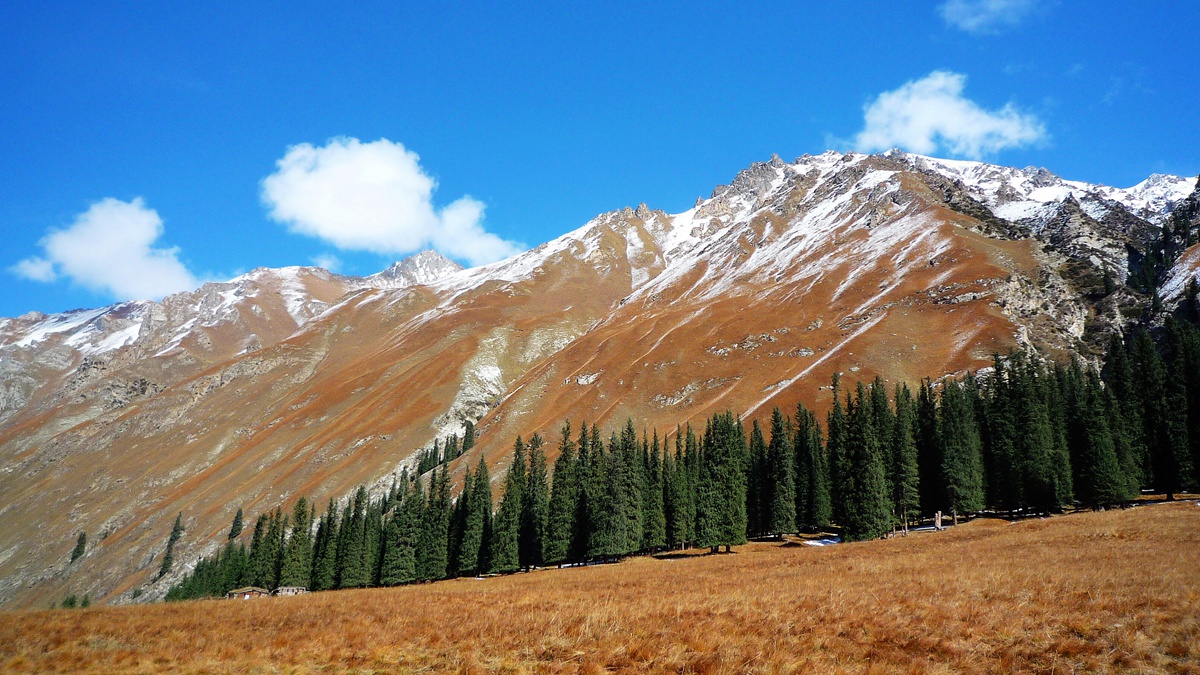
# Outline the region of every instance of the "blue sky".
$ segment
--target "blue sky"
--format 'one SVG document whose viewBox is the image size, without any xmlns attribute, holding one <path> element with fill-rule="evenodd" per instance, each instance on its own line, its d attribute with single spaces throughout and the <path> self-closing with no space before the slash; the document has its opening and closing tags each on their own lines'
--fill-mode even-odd
<svg viewBox="0 0 1200 675">
<path fill-rule="evenodd" d="M 1065 177 L 1127 187 L 1153 173 L 1200 174 L 1200 52 L 1192 35 L 1200 20 L 1198 3 L 1034 2 L 1027 0 L 953 0 L 949 2 L 694 4 L 653 3 L 537 4 L 463 2 L 445 10 L 418 3 L 2 3 L 0 15 L 0 316 L 104 305 L 120 299 L 151 297 L 258 267 L 328 263 L 347 274 L 371 274 L 412 250 L 433 246 L 467 263 L 487 261 L 558 236 L 601 212 L 639 203 L 680 212 L 751 162 L 825 151 L 897 146 L 939 156 L 976 157 L 1003 164 L 1043 166 Z"/>
</svg>

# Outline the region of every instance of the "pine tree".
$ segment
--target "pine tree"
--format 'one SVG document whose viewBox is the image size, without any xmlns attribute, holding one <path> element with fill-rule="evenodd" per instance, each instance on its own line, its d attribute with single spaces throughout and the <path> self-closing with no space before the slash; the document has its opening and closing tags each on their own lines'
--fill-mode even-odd
<svg viewBox="0 0 1200 675">
<path fill-rule="evenodd" d="M 895 402 L 894 430 L 892 436 L 893 449 L 891 453 L 892 462 L 891 473 L 892 501 L 895 512 L 906 533 L 910 522 L 920 518 L 920 479 L 914 430 L 916 426 L 913 397 L 908 387 L 897 385 L 894 396 Z"/>
<path fill-rule="evenodd" d="M 778 407 L 773 410 L 766 466 L 766 480 L 767 490 L 765 528 L 768 533 L 779 535 L 796 531 L 796 491 L 795 468 L 796 463 L 792 439 L 793 433 L 790 422 L 785 419 Z"/>
<path fill-rule="evenodd" d="M 592 525 L 591 517 L 596 490 L 593 469 L 594 460 L 590 449 L 592 444 L 586 421 L 581 424 L 578 442 L 578 455 L 575 465 L 575 470 L 577 483 L 574 522 L 575 528 L 572 535 L 569 559 L 573 561 L 582 561 L 587 558 L 591 547 Z"/>
<path fill-rule="evenodd" d="M 320 521 L 314 545 L 313 565 L 311 577 L 313 590 L 329 590 L 336 587 L 337 572 L 336 563 L 339 518 L 335 501 L 330 498 L 325 514 Z"/>
<path fill-rule="evenodd" d="M 481 456 L 469 493 L 463 492 L 467 495 L 465 523 L 460 551 L 458 573 L 476 575 L 482 571 L 481 565 L 482 557 L 485 552 L 485 533 L 490 520 L 492 503 L 490 479 L 485 459 Z"/>
<path fill-rule="evenodd" d="M 422 515 L 416 554 L 416 565 L 417 577 L 425 582 L 445 578 L 448 572 L 448 547 L 450 504 L 449 470 L 443 467 L 440 471 L 436 469 L 430 478 L 430 490 L 425 509 Z"/>
<path fill-rule="evenodd" d="M 876 415 L 865 387 L 858 382 L 854 402 L 848 405 L 848 416 L 843 483 L 839 496 L 842 501 L 840 512 L 844 514 L 842 538 L 848 542 L 880 537 L 889 529 L 891 508 L 886 477 L 886 464 L 876 427 Z"/>
<path fill-rule="evenodd" d="M 822 530 L 829 527 L 832 510 L 829 467 L 828 458 L 822 441 L 820 427 L 814 413 L 800 404 L 797 408 L 797 413 L 794 445 L 797 462 L 796 469 L 796 518 L 798 526 L 812 530 Z"/>
<path fill-rule="evenodd" d="M 384 528 L 386 544 L 384 548 L 380 577 L 380 585 L 393 586 L 417 580 L 416 549 L 422 515 L 424 511 L 424 495 L 419 481 L 415 481 L 410 492 L 405 485 L 401 489 L 400 502 Z"/>
<path fill-rule="evenodd" d="M 470 421 L 466 421 L 464 427 L 464 432 L 462 441 L 460 454 L 464 454 L 474 447 L 476 439 L 475 434 L 475 428 L 474 423 Z"/>
<path fill-rule="evenodd" d="M 830 476 L 831 516 L 834 521 L 844 524 L 850 516 L 843 509 L 847 502 L 847 493 L 849 489 L 850 468 L 847 461 L 847 440 L 848 436 L 846 412 L 840 400 L 840 376 L 835 373 L 832 380 L 833 406 L 828 414 L 827 421 L 828 435 L 826 445 Z"/>
<path fill-rule="evenodd" d="M 918 392 L 917 409 L 917 435 L 918 471 L 920 478 L 920 495 L 921 509 L 924 514 L 931 515 L 938 511 L 948 510 L 947 497 L 947 487 L 943 470 L 943 452 L 938 410 L 931 381 L 927 379 L 922 382 Z"/>
<path fill-rule="evenodd" d="M 81 531 L 78 536 L 76 544 L 71 554 L 70 563 L 74 563 L 78 559 L 86 553 L 86 543 L 87 541 L 86 532 Z"/>
<path fill-rule="evenodd" d="M 1144 469 L 1147 463 L 1143 423 L 1130 360 L 1124 340 L 1114 333 L 1111 338 L 1101 375 L 1111 395 L 1109 415 L 1118 461 L 1127 482 L 1126 492 L 1132 497 L 1137 495 L 1145 482 Z"/>
<path fill-rule="evenodd" d="M 744 471 L 747 477 L 747 532 L 755 537 L 764 534 L 766 530 L 767 494 L 766 474 L 767 466 L 767 451 L 765 439 L 758 421 L 754 419 L 749 440 L 748 455 Z"/>
<path fill-rule="evenodd" d="M 312 557 L 312 547 L 310 517 L 308 501 L 305 497 L 301 497 L 294 506 L 291 532 L 288 538 L 281 567 L 279 585 L 309 588 L 311 581 Z"/>
<path fill-rule="evenodd" d="M 519 547 L 519 534 L 526 475 L 525 456 L 525 446 L 523 440 L 518 436 L 514 444 L 513 459 L 506 476 L 505 485 L 499 509 L 494 524 L 490 548 L 491 556 L 491 569 L 495 572 L 508 572 L 517 570 L 520 566 Z"/>
<path fill-rule="evenodd" d="M 987 489 L 986 502 L 998 508 L 1010 511 L 1023 507 L 1025 503 L 1021 465 L 1017 457 L 1017 438 L 1016 401 L 1014 375 L 999 354 L 993 354 L 994 369 L 989 388 L 987 404 L 988 415 L 982 420 L 984 469 Z M 1022 357 L 1014 351 L 1010 356 L 1010 360 L 1017 361 Z"/>
<path fill-rule="evenodd" d="M 239 508 L 232 522 L 230 531 L 228 535 L 228 540 L 231 541 L 235 540 L 243 530 L 243 512 L 241 508 Z"/>
<path fill-rule="evenodd" d="M 681 427 L 677 427 L 675 437 L 675 453 L 669 464 L 670 468 L 663 471 L 666 480 L 664 505 L 668 545 L 674 548 L 683 548 L 693 540 L 696 513 L 692 485 L 692 477 L 684 450 L 685 435 Z M 693 446 L 695 441 L 689 424 L 687 434 Z"/>
<path fill-rule="evenodd" d="M 549 494 L 545 455 L 542 449 L 543 443 L 541 436 L 535 433 L 531 438 L 528 449 L 529 453 L 529 466 L 524 487 L 524 492 L 521 504 L 521 512 L 519 532 L 519 558 L 521 567 L 529 569 L 541 566 L 543 562 L 543 550 L 549 505 Z"/>
<path fill-rule="evenodd" d="M 654 551 L 666 546 L 666 534 L 665 495 L 662 452 L 658 435 L 655 429 L 652 442 L 644 456 L 643 487 L 643 539 L 640 548 L 645 551 Z M 643 445 L 645 449 L 645 436 L 643 432 Z"/>
<path fill-rule="evenodd" d="M 558 564 L 566 561 L 570 558 L 572 549 L 572 539 L 575 531 L 579 484 L 576 463 L 575 443 L 571 440 L 571 426 L 568 420 L 560 430 L 561 438 L 559 446 L 559 455 L 554 465 L 552 488 L 548 511 L 548 518 L 546 538 L 543 554 L 545 562 L 549 564 Z"/>
<path fill-rule="evenodd" d="M 941 473 L 946 489 L 946 498 L 955 522 L 960 514 L 965 514 L 983 509 L 983 480 L 981 442 L 970 395 L 959 382 L 951 379 L 945 382 L 941 398 L 938 421 L 942 459 Z"/>
<path fill-rule="evenodd" d="M 340 532 L 339 553 L 340 570 L 338 588 L 362 588 L 369 584 L 371 575 L 368 563 L 365 536 L 365 523 L 367 518 L 368 498 L 365 486 L 360 486 L 355 493 L 352 508 L 347 508 L 348 520 L 344 518 Z"/>
<path fill-rule="evenodd" d="M 173 550 L 176 543 L 181 536 L 184 530 L 181 520 L 182 513 L 178 513 L 169 537 L 166 549 L 158 575 L 159 579 L 164 576 L 173 568 Z"/>
<path fill-rule="evenodd" d="M 728 412 L 723 415 L 714 415 L 707 425 L 701 452 L 699 482 L 697 497 L 697 545 L 708 547 L 714 552 L 722 545 L 728 552 L 733 545 L 745 543 L 747 527 L 745 458 L 748 451 L 744 431 L 739 420 Z"/>
<path fill-rule="evenodd" d="M 1080 502 L 1095 508 L 1121 503 L 1127 498 L 1127 482 L 1121 472 L 1108 420 L 1108 406 L 1098 381 L 1093 374 L 1089 374 L 1080 396 L 1072 407 L 1069 422 L 1070 427 L 1069 434 L 1072 463 L 1076 473 L 1075 484 Z"/>
</svg>

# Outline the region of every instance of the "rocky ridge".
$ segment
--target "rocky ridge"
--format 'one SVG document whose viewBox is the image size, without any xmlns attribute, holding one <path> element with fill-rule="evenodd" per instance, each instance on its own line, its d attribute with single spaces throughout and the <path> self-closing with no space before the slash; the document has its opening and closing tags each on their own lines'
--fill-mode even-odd
<svg viewBox="0 0 1200 675">
<path fill-rule="evenodd" d="M 371 277 L 343 277 L 318 268 L 265 269 L 165 299 L 62 314 L 0 320 L 0 510 L 13 525 L 0 535 L 0 604 L 27 606 L 69 591 L 114 601 L 159 597 L 171 580 L 148 577 L 175 514 L 183 511 L 189 534 L 177 548 L 182 565 L 217 546 L 236 507 L 254 513 L 304 494 L 319 500 L 345 495 L 359 483 L 384 483 L 435 439 L 476 420 L 482 435 L 475 452 L 460 463 L 503 465 L 513 436 L 537 431 L 550 437 L 565 418 L 607 424 L 631 417 L 664 430 L 727 408 L 752 416 L 800 402 L 822 408 L 832 372 L 899 381 L 980 367 L 996 352 L 1019 346 L 1057 354 L 1084 353 L 1140 315 L 1148 300 L 1124 288 L 1106 290 L 1103 275 L 1126 278 L 1131 258 L 1188 194 L 1185 179 L 1156 178 L 1125 191 L 1062 180 L 1051 173 L 890 153 L 879 155 L 830 153 L 754 164 L 683 213 L 670 214 L 641 205 L 602 214 L 572 232 L 505 261 L 467 270 L 433 253 L 420 254 Z M 63 558 L 82 529 L 94 544 L 73 567 Z"/>
</svg>

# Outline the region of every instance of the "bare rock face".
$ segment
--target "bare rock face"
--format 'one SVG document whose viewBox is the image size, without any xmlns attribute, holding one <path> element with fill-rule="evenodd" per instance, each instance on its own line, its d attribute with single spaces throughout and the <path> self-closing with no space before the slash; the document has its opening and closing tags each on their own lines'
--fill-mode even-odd
<svg viewBox="0 0 1200 675">
<path fill-rule="evenodd" d="M 309 267 L 264 269 L 162 300 L 0 320 L 0 539 L 0 605 L 34 607 L 76 592 L 109 602 L 159 598 L 197 559 L 219 547 L 235 510 L 256 514 L 305 495 L 319 502 L 348 495 L 358 484 L 384 484 L 437 439 L 477 422 L 478 445 L 451 470 L 485 461 L 500 469 L 516 434 L 553 437 L 565 419 L 617 425 L 629 417 L 664 432 L 729 408 L 750 417 L 802 403 L 823 410 L 833 373 L 904 382 L 981 367 L 1010 347 L 1088 356 L 1106 336 L 1138 318 L 1149 300 L 1122 286 L 1131 258 L 1195 195 L 1185 180 L 1159 176 L 1125 190 L 1063 180 L 1047 171 L 932 159 L 893 151 L 882 155 L 826 154 L 754 164 L 684 213 L 670 214 L 642 205 L 599 215 L 580 228 L 505 261 L 469 270 L 433 252 L 420 253 L 370 277 L 348 277 Z M 153 578 L 168 532 L 179 512 L 188 531 L 176 546 L 176 570 L 163 580 Z M 1193 249 L 1176 266 L 1167 289 L 1182 289 L 1200 262 Z M 79 530 L 88 532 L 91 549 L 74 565 L 66 562 Z"/>
</svg>

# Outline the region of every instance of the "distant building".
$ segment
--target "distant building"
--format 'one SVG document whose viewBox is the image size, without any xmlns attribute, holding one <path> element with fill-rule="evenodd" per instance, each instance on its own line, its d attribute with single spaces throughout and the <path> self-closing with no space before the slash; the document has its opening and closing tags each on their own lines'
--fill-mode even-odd
<svg viewBox="0 0 1200 675">
<path fill-rule="evenodd" d="M 243 599 L 247 600 L 253 598 L 270 596 L 270 592 L 266 589 L 257 587 L 246 587 L 235 589 L 228 592 L 226 596 L 227 599 Z"/>
<path fill-rule="evenodd" d="M 303 587 L 287 586 L 276 588 L 276 590 L 271 594 L 277 596 L 291 596 L 307 594 L 309 592 L 307 588 Z"/>
</svg>

